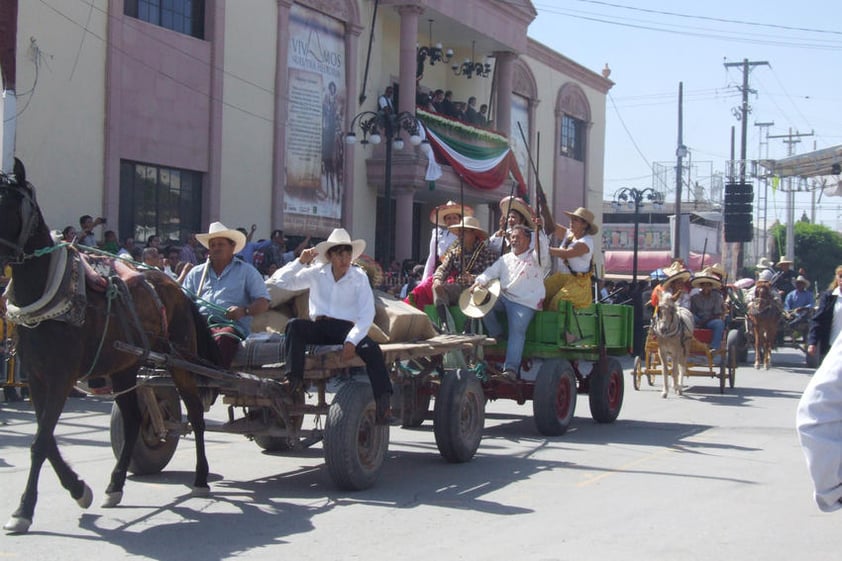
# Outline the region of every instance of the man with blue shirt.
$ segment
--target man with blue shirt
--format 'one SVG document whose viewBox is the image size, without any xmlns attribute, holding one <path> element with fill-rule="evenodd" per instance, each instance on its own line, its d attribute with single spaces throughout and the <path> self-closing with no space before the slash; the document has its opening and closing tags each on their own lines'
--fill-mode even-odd
<svg viewBox="0 0 842 561">
<path fill-rule="evenodd" d="M 798 275 L 794 282 L 795 288 L 786 295 L 784 302 L 784 309 L 792 315 L 789 323 L 792 327 L 809 318 L 810 311 L 815 305 L 815 301 L 813 293 L 809 291 L 810 281 L 802 275 Z"/>
<path fill-rule="evenodd" d="M 249 335 L 253 316 L 268 311 L 270 297 L 262 276 L 253 266 L 235 257 L 246 245 L 246 236 L 242 232 L 228 228 L 220 222 L 215 222 L 210 225 L 208 234 L 196 234 L 196 240 L 209 250 L 208 259 L 205 263 L 193 267 L 184 279 L 183 288 L 198 299 L 200 313 L 209 318 L 211 329 L 221 353 L 223 366 L 229 367 L 237 351 L 240 341 Z"/>
</svg>

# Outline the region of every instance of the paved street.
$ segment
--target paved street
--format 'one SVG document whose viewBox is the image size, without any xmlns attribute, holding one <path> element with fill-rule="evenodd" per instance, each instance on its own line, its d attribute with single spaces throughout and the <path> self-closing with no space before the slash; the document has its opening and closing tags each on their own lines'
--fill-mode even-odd
<svg viewBox="0 0 842 561">
<path fill-rule="evenodd" d="M 362 493 L 337 492 L 330 484 L 319 445 L 295 456 L 268 455 L 243 437 L 209 434 L 212 498 L 189 499 L 187 487 L 192 480 L 193 442 L 185 438 L 165 473 L 129 480 L 122 507 L 108 510 L 98 507 L 113 461 L 108 436 L 110 402 L 92 398 L 70 400 L 59 431 L 62 451 L 95 492 L 94 506 L 83 512 L 61 488 L 49 465 L 42 472 L 38 510 L 29 535 L 0 537 L 0 559 L 87 561 L 91 559 L 154 559 L 166 561 L 241 559 L 563 560 L 606 559 L 673 561 L 696 559 L 837 560 L 842 549 L 841 514 L 821 514 L 815 507 L 794 427 L 794 409 L 809 376 L 800 353 L 785 349 L 775 354 L 776 369 L 760 372 L 747 365 L 738 369 L 735 388 L 720 396 L 716 379 L 691 377 L 684 398 L 661 399 L 657 386 L 633 390 L 627 360 L 625 405 L 616 424 L 598 425 L 591 420 L 586 396 L 581 396 L 572 429 L 563 437 L 543 438 L 536 433 L 531 417 L 531 403 L 489 402 L 485 435 L 477 456 L 469 464 L 449 465 L 439 457 L 429 421 L 416 430 L 391 429 L 390 453 L 378 485 Z M 26 477 L 33 418 L 28 403 L 1 403 L 0 408 L 0 517 L 4 523 L 16 506 Z M 217 403 L 210 415 L 221 420 L 226 412 Z"/>
</svg>

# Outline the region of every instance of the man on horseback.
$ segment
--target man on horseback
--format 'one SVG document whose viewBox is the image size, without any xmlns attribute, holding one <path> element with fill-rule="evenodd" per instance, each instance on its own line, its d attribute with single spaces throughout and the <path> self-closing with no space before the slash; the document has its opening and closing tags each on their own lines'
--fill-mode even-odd
<svg viewBox="0 0 842 561">
<path fill-rule="evenodd" d="M 219 346 L 224 368 L 230 367 L 241 340 L 249 335 L 252 317 L 269 309 L 270 296 L 261 274 L 252 265 L 234 257 L 246 246 L 246 236 L 240 231 L 228 228 L 219 221 L 210 225 L 208 234 L 196 234 L 196 240 L 209 250 L 208 260 L 203 264 L 193 267 L 184 279 L 183 286 L 186 291 L 200 299 L 199 306 L 200 312 L 208 318 L 214 338 Z"/>
</svg>

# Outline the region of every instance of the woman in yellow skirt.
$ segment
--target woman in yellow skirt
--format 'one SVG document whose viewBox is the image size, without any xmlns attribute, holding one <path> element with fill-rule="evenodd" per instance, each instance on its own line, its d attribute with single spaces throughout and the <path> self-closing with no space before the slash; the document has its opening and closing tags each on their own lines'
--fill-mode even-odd
<svg viewBox="0 0 842 561">
<path fill-rule="evenodd" d="M 570 218 L 569 228 L 556 223 L 555 234 L 562 241 L 559 247 L 551 247 L 549 251 L 551 256 L 558 258 L 557 272 L 545 279 L 546 301 L 545 309 L 555 311 L 562 300 L 570 301 L 575 308 L 582 308 L 590 305 L 593 301 L 591 274 L 591 266 L 594 244 L 592 236 L 598 233 L 599 229 L 594 222 L 594 215 L 590 210 L 581 207 L 572 212 L 564 211 Z"/>
</svg>

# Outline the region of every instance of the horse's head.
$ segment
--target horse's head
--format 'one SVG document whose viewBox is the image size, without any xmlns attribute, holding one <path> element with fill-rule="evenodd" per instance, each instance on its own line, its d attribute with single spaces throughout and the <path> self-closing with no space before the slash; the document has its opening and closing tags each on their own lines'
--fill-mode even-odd
<svg viewBox="0 0 842 561">
<path fill-rule="evenodd" d="M 675 296 L 671 293 L 666 291 L 659 296 L 658 305 L 658 319 L 663 322 L 670 322 L 672 318 L 675 314 L 676 306 Z"/>
<path fill-rule="evenodd" d="M 760 301 L 766 301 L 772 298 L 771 289 L 771 285 L 762 281 L 761 283 L 756 284 L 755 289 L 754 298 Z"/>
<path fill-rule="evenodd" d="M 34 188 L 26 181 L 24 165 L 16 157 L 13 175 L 0 173 L 0 262 L 5 263 L 12 260 L 20 261 L 26 254 L 26 248 L 31 241 L 39 225 L 43 223 L 36 200 Z"/>
</svg>

